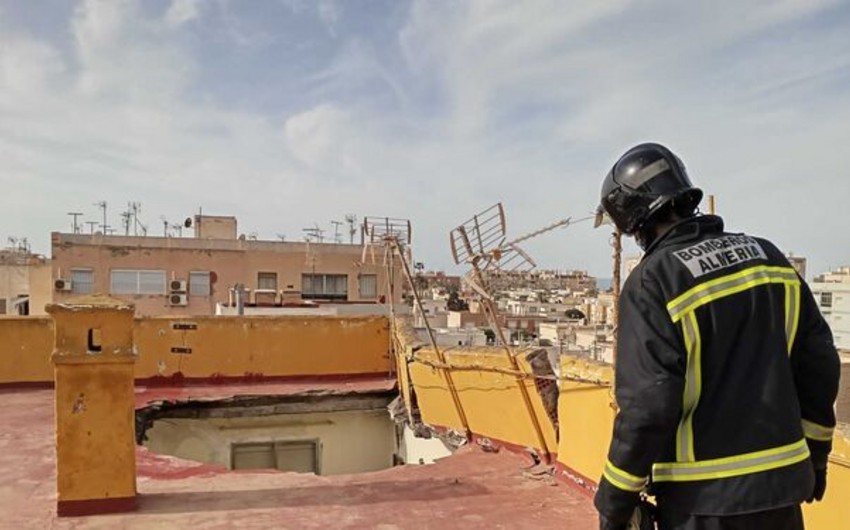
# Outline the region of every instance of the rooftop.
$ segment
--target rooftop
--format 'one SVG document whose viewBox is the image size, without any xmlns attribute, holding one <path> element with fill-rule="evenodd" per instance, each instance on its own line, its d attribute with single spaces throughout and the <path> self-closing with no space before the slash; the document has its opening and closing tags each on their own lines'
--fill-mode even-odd
<svg viewBox="0 0 850 530">
<path fill-rule="evenodd" d="M 291 528 L 442 528 L 570 528 L 575 530 L 597 528 L 595 512 L 589 496 L 574 486 L 537 471 L 527 457 L 504 450 L 492 452 L 473 445 L 431 465 L 397 467 L 381 471 L 354 475 L 326 476 L 270 471 L 235 471 L 152 453 L 137 446 L 138 510 L 130 513 L 73 518 L 56 518 L 53 390 L 6 390 L 2 391 L 4 404 L 0 416 L 4 430 L 0 437 L 0 509 L 9 528 L 236 528 L 268 528 L 285 522 Z M 136 408 L 163 401 L 226 399 L 238 395 L 289 395 L 320 392 L 339 394 L 392 389 L 393 381 L 376 379 L 355 382 L 327 383 L 306 382 L 245 385 L 219 385 L 180 387 L 137 387 Z"/>
</svg>

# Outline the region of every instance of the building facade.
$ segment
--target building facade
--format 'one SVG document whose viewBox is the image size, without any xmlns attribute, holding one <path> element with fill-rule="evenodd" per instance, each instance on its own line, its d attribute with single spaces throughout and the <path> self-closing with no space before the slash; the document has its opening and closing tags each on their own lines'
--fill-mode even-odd
<svg viewBox="0 0 850 530">
<path fill-rule="evenodd" d="M 49 286 L 46 282 L 49 275 L 50 267 L 49 261 L 45 257 L 16 249 L 0 250 L 0 315 L 17 315 L 44 314 L 44 306 L 49 300 Z"/>
<path fill-rule="evenodd" d="M 388 280 L 383 262 L 383 250 L 363 253 L 363 245 L 353 244 L 261 241 L 236 236 L 236 220 L 232 218 L 198 216 L 195 220 L 195 237 L 149 237 L 52 233 L 52 273 L 53 301 L 60 302 L 78 294 L 103 293 L 134 302 L 138 315 L 214 315 L 217 304 L 234 305 L 239 295 L 248 306 L 275 306 L 309 304 L 386 303 L 390 301 Z M 394 290 L 393 302 L 401 303 L 403 289 L 399 284 Z M 400 266 L 394 277 L 401 278 Z"/>
<path fill-rule="evenodd" d="M 831 329 L 836 347 L 841 350 L 850 351 L 850 267 L 842 267 L 834 271 L 818 276 L 809 284 L 820 310 Z"/>
</svg>

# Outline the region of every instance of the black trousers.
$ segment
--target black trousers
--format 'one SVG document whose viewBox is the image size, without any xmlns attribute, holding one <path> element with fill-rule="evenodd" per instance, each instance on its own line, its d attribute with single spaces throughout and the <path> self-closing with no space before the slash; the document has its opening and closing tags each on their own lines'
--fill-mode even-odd
<svg viewBox="0 0 850 530">
<path fill-rule="evenodd" d="M 802 511 L 799 505 L 796 505 L 777 509 L 749 514 L 726 516 L 705 516 L 670 513 L 657 513 L 659 530 L 804 530 Z"/>
</svg>

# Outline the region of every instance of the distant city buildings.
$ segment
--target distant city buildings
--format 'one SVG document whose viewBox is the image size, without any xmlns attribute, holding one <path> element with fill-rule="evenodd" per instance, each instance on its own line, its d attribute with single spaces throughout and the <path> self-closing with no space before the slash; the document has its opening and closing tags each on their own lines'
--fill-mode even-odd
<svg viewBox="0 0 850 530">
<path fill-rule="evenodd" d="M 815 277 L 810 284 L 811 289 L 819 308 L 832 331 L 836 346 L 840 349 L 850 352 L 850 267 L 841 267 L 835 270 Z"/>
<path fill-rule="evenodd" d="M 194 237 L 155 237 L 52 233 L 52 301 L 60 302 L 81 294 L 104 293 L 133 302 L 139 315 L 213 315 L 217 308 L 241 305 L 267 308 L 280 307 L 388 303 L 390 297 L 383 253 L 365 252 L 362 244 L 262 241 L 237 235 L 237 220 L 233 217 L 197 215 L 191 224 L 194 228 Z M 394 302 L 401 303 L 403 290 L 399 287 L 394 292 Z M 400 263 L 394 277 L 402 278 Z"/>
</svg>

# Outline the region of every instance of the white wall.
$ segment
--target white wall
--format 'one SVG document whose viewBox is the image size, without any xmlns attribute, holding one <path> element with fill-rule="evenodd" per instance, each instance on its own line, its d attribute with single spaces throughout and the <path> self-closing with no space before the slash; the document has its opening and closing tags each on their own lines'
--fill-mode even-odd
<svg viewBox="0 0 850 530">
<path fill-rule="evenodd" d="M 416 437 L 408 425 L 405 425 L 403 431 L 400 444 L 399 453 L 404 462 L 408 464 L 430 464 L 437 460 L 451 455 L 452 453 L 440 439 L 436 437 L 428 439 Z"/>
<path fill-rule="evenodd" d="M 395 428 L 386 410 L 274 415 L 258 417 L 189 419 L 158 419 L 147 432 L 148 440 L 145 444 L 151 451 L 196 461 L 217 464 L 230 468 L 231 443 L 309 440 L 319 439 L 320 443 L 319 454 L 321 475 L 356 473 L 384 469 L 392 466 L 395 449 Z"/>
<path fill-rule="evenodd" d="M 840 349 L 850 350 L 850 283 L 836 283 L 812 282 L 810 286 L 820 309 L 832 331 L 836 347 Z M 827 307 L 822 304 L 824 293 L 830 293 L 832 298 L 831 306 Z"/>
</svg>

